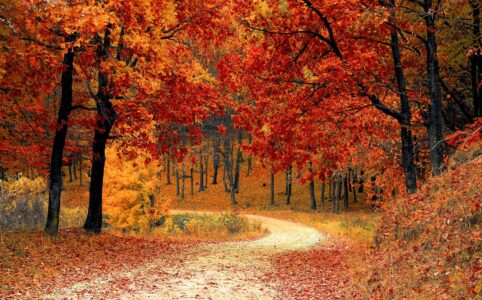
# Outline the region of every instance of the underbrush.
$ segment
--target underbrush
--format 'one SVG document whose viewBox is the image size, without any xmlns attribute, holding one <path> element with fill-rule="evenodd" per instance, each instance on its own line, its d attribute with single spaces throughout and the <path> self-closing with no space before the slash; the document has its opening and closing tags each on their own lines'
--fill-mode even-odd
<svg viewBox="0 0 482 300">
<path fill-rule="evenodd" d="M 218 240 L 233 240 L 251 238 L 262 236 L 265 232 L 259 223 L 253 222 L 242 216 L 232 213 L 224 213 L 220 214 L 180 214 L 163 217 L 160 221 L 157 227 L 152 230 L 152 235 L 159 236 L 170 239 L 205 240 L 211 241 Z"/>
<path fill-rule="evenodd" d="M 38 177 L 35 179 L 30 179 L 22 177 L 17 180 L 5 181 L 0 182 L 0 230 L 33 229 L 41 228 L 45 223 L 47 208 L 47 202 L 48 198 L 45 179 Z"/>
<path fill-rule="evenodd" d="M 25 230 L 42 230 L 45 225 L 47 213 L 48 197 L 47 180 L 41 176 L 34 179 L 30 179 L 26 177 L 22 177 L 17 180 L 12 180 L 4 182 L 0 182 L 0 231 Z M 87 211 L 86 206 L 62 205 L 60 215 L 60 228 L 80 227 L 85 219 Z M 77 191 L 70 186 L 66 184 L 66 190 L 62 192 L 62 198 L 74 198 L 78 195 Z"/>
<path fill-rule="evenodd" d="M 430 179 L 417 193 L 407 198 L 398 199 L 388 204 L 381 220 L 381 226 L 377 233 L 376 247 L 357 260 L 365 260 L 371 263 L 366 265 L 354 264 L 357 268 L 354 277 L 360 290 L 374 298 L 411 299 L 467 299 L 480 298 L 482 285 L 481 263 L 482 255 L 481 231 L 482 165 L 482 158 L 479 147 L 478 151 L 462 155 L 456 154 L 448 172 L 441 176 Z"/>
</svg>

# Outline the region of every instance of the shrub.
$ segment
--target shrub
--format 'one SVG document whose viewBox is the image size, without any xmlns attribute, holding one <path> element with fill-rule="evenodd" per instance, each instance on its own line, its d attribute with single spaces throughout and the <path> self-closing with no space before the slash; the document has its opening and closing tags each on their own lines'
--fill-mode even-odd
<svg viewBox="0 0 482 300">
<path fill-rule="evenodd" d="M 45 223 L 47 208 L 47 195 L 46 180 L 40 177 L 34 179 L 30 179 L 25 177 L 21 177 L 17 180 L 11 181 L 4 181 L 0 182 L 0 230 L 36 229 L 42 228 Z"/>
<path fill-rule="evenodd" d="M 179 237 L 187 237 L 205 239 L 227 239 L 240 236 L 240 235 L 261 234 L 263 231 L 258 223 L 251 222 L 245 217 L 232 213 L 224 213 L 219 215 L 213 215 L 207 214 L 203 215 L 191 214 L 181 214 L 165 217 L 161 225 L 154 229 L 154 233 L 162 236 Z"/>
<path fill-rule="evenodd" d="M 171 199 L 159 195 L 159 180 L 156 175 L 159 170 L 155 164 L 144 164 L 150 158 L 145 154 L 139 154 L 138 158 L 129 161 L 116 155 L 115 149 L 109 149 L 107 153 L 110 167 L 105 169 L 105 191 L 104 195 L 105 201 L 105 222 L 112 227 L 113 230 L 119 230 L 123 232 L 147 232 L 158 223 L 162 216 L 166 214 L 170 206 Z"/>
</svg>

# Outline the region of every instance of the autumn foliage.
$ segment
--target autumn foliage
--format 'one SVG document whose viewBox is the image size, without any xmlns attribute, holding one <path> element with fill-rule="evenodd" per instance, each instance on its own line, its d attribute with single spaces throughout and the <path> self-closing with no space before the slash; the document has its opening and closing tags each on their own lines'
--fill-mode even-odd
<svg viewBox="0 0 482 300">
<path fill-rule="evenodd" d="M 265 232 L 236 214 L 202 218 L 168 216 L 170 208 L 261 213 L 306 224 L 333 235 L 333 249 L 317 248 L 271 259 L 275 273 L 286 286 L 285 297 L 310 298 L 319 290 L 336 297 L 415 298 L 471 298 L 480 295 L 480 230 L 482 111 L 482 70 L 481 3 L 475 0 L 364 0 L 158 0 L 118 1 L 3 0 L 0 4 L 0 224 L 0 238 L 0 295 L 38 297 L 40 287 L 63 272 L 74 281 L 73 269 L 92 267 L 113 271 L 124 255 L 129 266 L 138 252 L 142 264 L 158 245 L 167 252 L 176 251 L 169 242 L 130 239 L 129 235 L 208 241 L 211 233 L 223 240 L 258 237 Z M 366 264 L 361 270 L 346 254 L 355 249 Z M 60 230 L 66 236 L 52 241 L 62 227 L 81 227 L 88 232 L 101 235 L 91 237 L 75 229 Z M 357 292 L 348 287 L 347 270 L 353 271 Z M 27 232 L 42 227 L 49 237 Z M 314 280 L 314 276 L 333 283 L 328 287 Z M 12 230 L 27 230 L 17 241 Z M 337 234 L 353 242 L 337 243 Z M 94 248 L 99 251 L 91 258 L 85 254 Z M 25 288 L 32 288 L 32 295 L 25 295 Z M 304 271 L 304 275 L 294 278 L 293 273 Z M 39 271 L 34 264 L 49 266 Z M 299 278 L 298 286 L 287 284 Z"/>
</svg>

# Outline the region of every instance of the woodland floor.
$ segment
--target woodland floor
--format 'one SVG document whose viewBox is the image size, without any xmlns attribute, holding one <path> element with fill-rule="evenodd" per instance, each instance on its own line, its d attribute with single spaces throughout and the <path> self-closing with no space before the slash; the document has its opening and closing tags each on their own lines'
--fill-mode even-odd
<svg viewBox="0 0 482 300">
<path fill-rule="evenodd" d="M 45 299 L 63 299 L 67 298 L 96 299 L 104 297 L 126 299 L 305 299 L 328 299 L 345 298 L 346 292 L 342 285 L 348 280 L 343 277 L 343 265 L 338 258 L 343 244 L 334 242 L 314 228 L 292 222 L 262 216 L 248 215 L 250 219 L 260 222 L 270 233 L 264 237 L 256 240 L 234 242 L 193 244 L 189 247 L 180 249 L 173 262 L 173 257 L 158 257 L 153 261 L 134 268 L 122 268 L 113 272 L 97 277 L 93 280 L 81 281 L 69 286 L 55 289 Z"/>
</svg>

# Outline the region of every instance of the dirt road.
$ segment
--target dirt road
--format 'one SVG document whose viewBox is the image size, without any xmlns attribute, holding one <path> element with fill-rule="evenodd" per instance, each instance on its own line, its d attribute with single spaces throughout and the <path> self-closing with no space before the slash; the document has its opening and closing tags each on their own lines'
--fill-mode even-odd
<svg viewBox="0 0 482 300">
<path fill-rule="evenodd" d="M 271 273 L 270 257 L 281 252 L 296 250 L 307 249 L 321 241 L 323 237 L 316 229 L 295 223 L 262 216 L 246 215 L 250 219 L 260 223 L 269 231 L 268 235 L 259 240 L 209 244 L 202 244 L 194 246 L 181 255 L 182 259 L 174 265 L 170 262 L 166 261 L 161 258 L 148 265 L 132 270 L 125 270 L 93 281 L 77 283 L 70 287 L 57 290 L 55 294 L 48 297 L 50 299 L 61 299 L 65 298 L 84 299 L 112 298 L 125 299 L 252 299 L 276 299 L 281 286 L 274 280 L 266 280 L 266 275 Z"/>
</svg>

